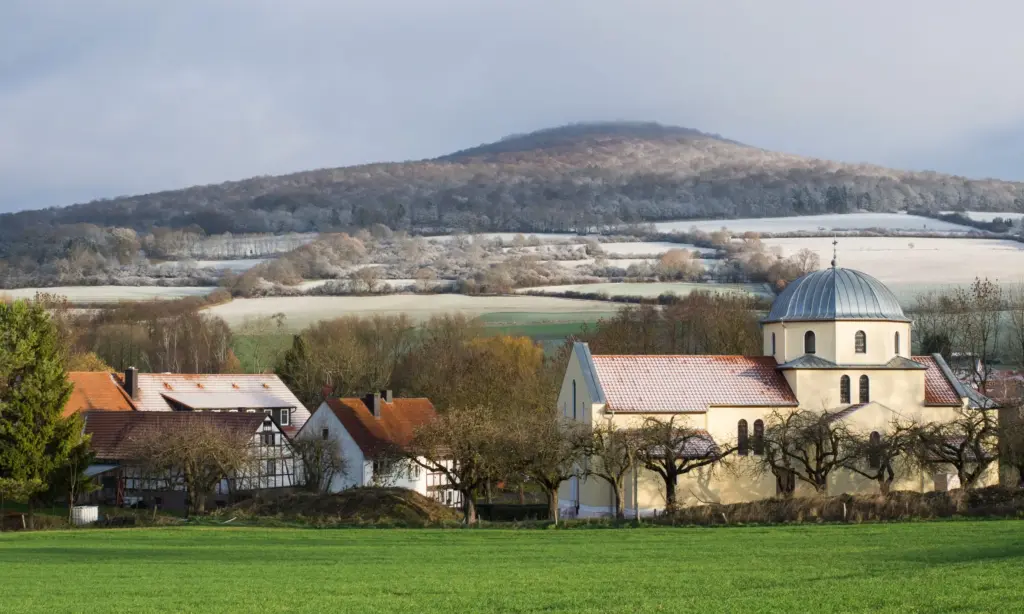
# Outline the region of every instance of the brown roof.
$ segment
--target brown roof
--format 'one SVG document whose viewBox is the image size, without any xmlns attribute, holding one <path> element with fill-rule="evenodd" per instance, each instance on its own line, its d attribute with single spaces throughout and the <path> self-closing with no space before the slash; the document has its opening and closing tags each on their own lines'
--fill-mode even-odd
<svg viewBox="0 0 1024 614">
<path fill-rule="evenodd" d="M 103 372 L 69 372 L 68 377 L 74 387 L 68 402 L 65 406 L 63 414 L 66 417 L 79 412 L 90 411 L 131 411 L 135 408 L 129 397 L 119 383 L 111 373 Z"/>
<path fill-rule="evenodd" d="M 379 419 L 374 416 L 361 398 L 328 398 L 325 402 L 365 455 L 371 455 L 376 452 L 393 447 L 405 447 L 411 442 L 416 429 L 436 418 L 436 410 L 428 398 L 395 398 L 392 403 L 381 402 Z"/>
<path fill-rule="evenodd" d="M 208 421 L 228 429 L 238 432 L 256 433 L 262 426 L 267 416 L 261 413 L 234 412 L 119 412 L 91 411 L 85 414 L 85 433 L 91 436 L 90 446 L 98 460 L 131 460 L 133 456 L 133 437 L 149 429 L 172 429 L 179 428 L 191 420 Z"/>
<path fill-rule="evenodd" d="M 944 372 L 936 359 L 932 356 L 914 356 L 913 360 L 925 366 L 925 405 L 960 406 L 962 402 L 957 390 Z"/>
<path fill-rule="evenodd" d="M 755 357 L 708 355 L 594 355 L 592 359 L 598 383 L 603 392 L 610 410 L 632 412 L 703 412 L 715 406 L 797 406 L 797 400 L 784 377 L 777 369 L 777 361 L 772 357 Z"/>
</svg>

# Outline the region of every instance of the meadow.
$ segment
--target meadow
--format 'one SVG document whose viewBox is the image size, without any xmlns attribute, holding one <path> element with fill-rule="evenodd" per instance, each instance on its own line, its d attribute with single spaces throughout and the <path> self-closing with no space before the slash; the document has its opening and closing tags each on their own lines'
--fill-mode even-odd
<svg viewBox="0 0 1024 614">
<path fill-rule="evenodd" d="M 535 530 L 278 529 L 213 527 L 62 531 L 0 535 L 0 610 L 15 612 L 102 611 L 106 612 L 195 611 L 226 612 L 683 612 L 1019 612 L 1021 567 L 1024 563 L 1024 532 L 1020 521 L 949 521 L 869 525 L 811 525 L 774 527 Z"/>
<path fill-rule="evenodd" d="M 768 297 L 772 295 L 766 284 L 751 283 L 746 284 L 672 282 L 629 283 L 628 282 L 610 282 L 606 283 L 580 284 L 523 288 L 516 291 L 518 293 L 528 293 L 535 292 L 555 294 L 568 292 L 591 293 L 603 293 L 611 297 L 632 297 L 655 298 L 663 294 L 671 293 L 680 296 L 685 296 L 695 291 L 761 295 Z"/>
<path fill-rule="evenodd" d="M 661 232 L 687 231 L 694 227 L 705 232 L 711 232 L 724 228 L 740 233 L 750 231 L 766 233 L 804 232 L 840 230 L 846 231 L 853 230 L 885 229 L 889 230 L 947 232 L 970 232 L 972 228 L 961 225 L 925 217 L 900 213 L 852 213 L 848 214 L 831 214 L 768 218 L 756 218 L 661 222 L 654 225 Z"/>
</svg>

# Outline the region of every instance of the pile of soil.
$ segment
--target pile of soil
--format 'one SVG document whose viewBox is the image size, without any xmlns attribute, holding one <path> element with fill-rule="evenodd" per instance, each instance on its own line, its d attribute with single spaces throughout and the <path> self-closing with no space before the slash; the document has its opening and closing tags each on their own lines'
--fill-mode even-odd
<svg viewBox="0 0 1024 614">
<path fill-rule="evenodd" d="M 459 521 L 462 517 L 460 513 L 414 491 L 400 488 L 380 488 L 366 487 L 349 489 L 336 494 L 297 493 L 270 498 L 254 498 L 219 511 L 217 515 L 224 516 L 256 517 L 306 521 L 319 525 L 380 525 L 421 526 Z"/>
</svg>

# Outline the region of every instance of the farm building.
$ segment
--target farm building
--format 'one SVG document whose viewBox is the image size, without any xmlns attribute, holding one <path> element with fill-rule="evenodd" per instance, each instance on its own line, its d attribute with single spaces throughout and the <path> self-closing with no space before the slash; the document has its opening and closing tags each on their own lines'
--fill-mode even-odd
<svg viewBox="0 0 1024 614">
<path fill-rule="evenodd" d="M 734 503 L 775 496 L 784 485 L 775 476 L 750 470 L 763 450 L 764 425 L 773 412 L 800 409 L 836 412 L 853 429 L 880 438 L 895 417 L 931 422 L 951 421 L 959 409 L 979 406 L 983 397 L 961 385 L 941 356 L 911 356 L 912 326 L 892 292 L 878 280 L 857 271 L 834 267 L 811 273 L 792 282 L 774 302 L 762 324 L 763 356 L 679 355 L 592 355 L 586 343 L 575 344 L 561 388 L 557 405 L 565 418 L 593 425 L 608 424 L 625 429 L 637 428 L 649 417 L 664 419 L 674 416 L 705 433 L 704 447 L 709 449 L 721 442 L 736 442 L 739 453 L 732 471 L 695 471 L 679 478 L 676 491 L 680 505 L 708 502 Z M 560 493 L 560 506 L 570 514 L 585 516 L 605 515 L 614 511 L 613 491 L 604 480 L 592 478 L 565 483 Z M 653 514 L 665 508 L 665 483 L 658 475 L 642 469 L 624 491 L 627 513 Z M 894 489 L 929 491 L 957 487 L 957 472 L 944 467 L 928 472 L 912 472 L 892 485 Z M 877 482 L 843 471 L 830 476 L 829 493 L 878 492 Z M 990 484 L 997 479 L 998 471 L 990 469 L 983 479 Z"/>
<path fill-rule="evenodd" d="M 337 492 L 351 487 L 368 486 L 390 486 L 410 489 L 450 506 L 461 507 L 461 494 L 447 487 L 447 480 L 443 474 L 427 471 L 418 464 L 403 457 L 403 450 L 412 440 L 416 428 L 434 419 L 437 415 L 433 405 L 427 398 L 394 398 L 391 391 L 369 394 L 361 398 L 339 398 L 330 396 L 330 391 L 325 389 L 325 400 L 306 423 L 297 437 L 316 437 L 335 442 L 345 462 L 345 472 L 332 480 L 330 491 Z"/>
<path fill-rule="evenodd" d="M 68 372 L 68 378 L 73 386 L 72 393 L 64 408 L 63 415 L 67 417 L 75 414 L 91 411 L 133 411 L 137 408 L 123 387 L 116 375 L 106 372 Z"/>
<path fill-rule="evenodd" d="M 243 412 L 130 412 L 90 411 L 85 414 L 84 433 L 90 437 L 95 460 L 85 473 L 98 481 L 100 488 L 89 495 L 94 503 L 121 506 L 134 505 L 157 506 L 167 509 L 184 509 L 188 495 L 179 469 L 157 475 L 142 468 L 147 444 L 151 437 L 174 431 L 197 434 L 208 428 L 219 429 L 250 440 L 251 461 L 241 473 L 223 476 L 213 493 L 204 493 L 208 505 L 224 505 L 234 498 L 254 492 L 295 487 L 299 462 L 294 458 L 289 439 L 269 414 Z"/>
</svg>

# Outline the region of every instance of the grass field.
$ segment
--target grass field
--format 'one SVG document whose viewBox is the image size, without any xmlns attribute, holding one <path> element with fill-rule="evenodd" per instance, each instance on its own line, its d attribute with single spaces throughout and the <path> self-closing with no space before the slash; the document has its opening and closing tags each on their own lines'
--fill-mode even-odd
<svg viewBox="0 0 1024 614">
<path fill-rule="evenodd" d="M 1020 571 L 1024 562 L 1024 525 L 1019 521 L 955 521 L 882 525 L 802 526 L 766 528 L 573 530 L 346 530 L 210 528 L 93 530 L 0 535 L 0 610 L 14 612 L 101 611 L 105 612 L 194 611 L 231 612 L 750 612 L 1020 612 Z"/>
<path fill-rule="evenodd" d="M 671 282 L 632 283 L 622 282 L 609 282 L 607 283 L 578 284 L 524 288 L 515 291 L 519 293 L 537 292 L 546 293 L 561 293 L 568 292 L 591 293 L 604 293 L 611 296 L 655 298 L 663 294 L 671 293 L 680 296 L 685 296 L 695 291 L 735 293 L 746 293 L 767 296 L 771 295 L 765 284 L 752 283 L 748 284 L 734 284 Z"/>
</svg>

